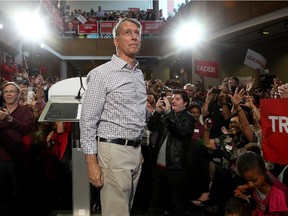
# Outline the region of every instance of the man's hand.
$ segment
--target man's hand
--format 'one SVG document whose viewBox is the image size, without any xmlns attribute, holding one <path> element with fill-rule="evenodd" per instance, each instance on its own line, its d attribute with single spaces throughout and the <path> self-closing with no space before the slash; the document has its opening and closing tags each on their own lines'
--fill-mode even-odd
<svg viewBox="0 0 288 216">
<path fill-rule="evenodd" d="M 281 98 L 288 98 L 288 83 L 284 84 L 282 84 L 282 85 L 278 87 L 278 92 Z"/>
<path fill-rule="evenodd" d="M 160 97 L 157 102 L 156 105 L 155 111 L 156 110 L 158 112 L 166 111 L 170 109 L 171 109 L 171 105 L 167 97 L 163 97 L 163 98 Z"/>
<path fill-rule="evenodd" d="M 104 176 L 102 172 L 102 170 L 99 165 L 97 159 L 96 155 L 85 155 L 86 159 L 88 171 L 88 177 L 89 181 L 93 186 L 98 187 L 102 187 L 104 184 Z"/>
<path fill-rule="evenodd" d="M 213 100 L 214 96 L 213 92 L 212 94 L 212 89 L 210 89 L 207 93 L 206 97 L 206 101 L 210 102 L 211 101 Z"/>
<path fill-rule="evenodd" d="M 242 98 L 243 98 L 245 93 L 244 89 L 241 89 L 238 93 L 238 89 L 237 87 L 233 96 L 231 95 L 228 96 L 230 97 L 232 102 L 234 106 L 239 106 Z"/>
<path fill-rule="evenodd" d="M 0 113 L 0 120 L 3 121 L 4 119 L 9 120 L 11 117 L 8 110 L 5 108 L 1 108 Z"/>
<path fill-rule="evenodd" d="M 250 91 L 253 87 L 255 80 L 255 79 L 251 77 L 249 78 L 245 81 L 246 85 L 246 92 L 249 94 Z"/>
</svg>

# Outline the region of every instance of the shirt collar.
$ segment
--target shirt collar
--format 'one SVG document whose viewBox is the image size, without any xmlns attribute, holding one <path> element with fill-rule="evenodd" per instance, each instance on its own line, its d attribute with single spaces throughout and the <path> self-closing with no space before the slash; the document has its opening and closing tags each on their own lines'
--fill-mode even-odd
<svg viewBox="0 0 288 216">
<path fill-rule="evenodd" d="M 122 68 L 120 69 L 126 68 L 130 70 L 134 70 L 133 71 L 139 68 L 139 63 L 135 58 L 134 62 L 135 60 L 135 65 L 132 69 L 132 66 L 130 65 L 125 61 L 121 58 L 114 54 L 112 57 L 112 61 L 119 67 Z"/>
</svg>

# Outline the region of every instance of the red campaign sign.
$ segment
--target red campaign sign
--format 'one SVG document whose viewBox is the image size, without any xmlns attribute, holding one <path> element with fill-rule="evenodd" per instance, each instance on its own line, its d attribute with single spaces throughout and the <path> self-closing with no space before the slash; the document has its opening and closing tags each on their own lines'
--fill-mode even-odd
<svg viewBox="0 0 288 216">
<path fill-rule="evenodd" d="M 100 34 L 112 34 L 114 26 L 117 24 L 117 21 L 101 21 L 100 24 Z"/>
<path fill-rule="evenodd" d="M 205 76 L 209 77 L 218 78 L 219 76 L 219 64 L 216 62 L 206 61 L 198 60 L 194 60 L 195 68 L 195 73 L 201 76 Z"/>
<path fill-rule="evenodd" d="M 288 98 L 279 98 L 275 99 L 261 99 L 260 102 L 261 119 L 262 135 L 262 143 L 263 155 L 264 159 L 268 161 L 285 165 L 288 165 L 288 142 L 287 144 L 288 136 L 288 109 L 287 111 L 288 103 Z"/>
<path fill-rule="evenodd" d="M 164 24 L 164 22 L 162 21 L 141 21 L 142 27 L 142 33 L 145 34 L 159 34 L 161 29 Z"/>
<path fill-rule="evenodd" d="M 81 24 L 81 22 L 78 26 L 78 34 L 94 34 L 98 33 L 98 22 L 86 22 L 85 24 Z"/>
</svg>

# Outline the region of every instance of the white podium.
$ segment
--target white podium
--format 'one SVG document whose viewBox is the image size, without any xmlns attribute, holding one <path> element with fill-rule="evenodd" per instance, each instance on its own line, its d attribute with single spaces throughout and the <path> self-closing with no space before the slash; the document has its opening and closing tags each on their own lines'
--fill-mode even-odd
<svg viewBox="0 0 288 216">
<path fill-rule="evenodd" d="M 72 144 L 72 183 L 73 205 L 73 216 L 90 216 L 90 186 L 87 175 L 87 168 L 85 158 L 83 153 L 81 152 L 80 141 L 79 123 L 81 108 L 81 99 L 77 98 L 77 96 L 83 96 L 84 92 L 86 88 L 86 77 L 81 78 L 76 76 L 75 78 L 71 78 L 60 81 L 53 85 L 49 90 L 48 101 L 40 117 L 39 116 L 39 121 L 44 122 L 56 122 L 54 121 L 72 122 L 72 132 L 71 136 Z"/>
</svg>

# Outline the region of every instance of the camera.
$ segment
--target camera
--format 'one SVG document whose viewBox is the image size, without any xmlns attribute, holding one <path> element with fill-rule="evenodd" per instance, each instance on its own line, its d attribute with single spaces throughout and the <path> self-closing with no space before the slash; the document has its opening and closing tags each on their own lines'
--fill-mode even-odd
<svg viewBox="0 0 288 216">
<path fill-rule="evenodd" d="M 29 83 L 28 80 L 26 78 L 19 76 L 17 76 L 15 80 L 15 82 L 19 85 L 23 84 L 21 85 L 27 85 L 28 87 Z"/>
<path fill-rule="evenodd" d="M 213 124 L 212 119 L 208 118 L 205 118 L 207 119 L 203 122 L 206 124 L 207 128 L 211 128 L 212 126 L 212 122 Z"/>
<path fill-rule="evenodd" d="M 240 102 L 240 104 L 245 104 L 246 102 L 246 98 L 242 98 Z"/>
<path fill-rule="evenodd" d="M 213 94 L 220 94 L 222 90 L 220 89 L 213 88 L 212 91 Z"/>
<path fill-rule="evenodd" d="M 166 96 L 166 92 L 165 91 L 161 91 L 161 93 L 160 97 L 163 98 Z"/>
</svg>

